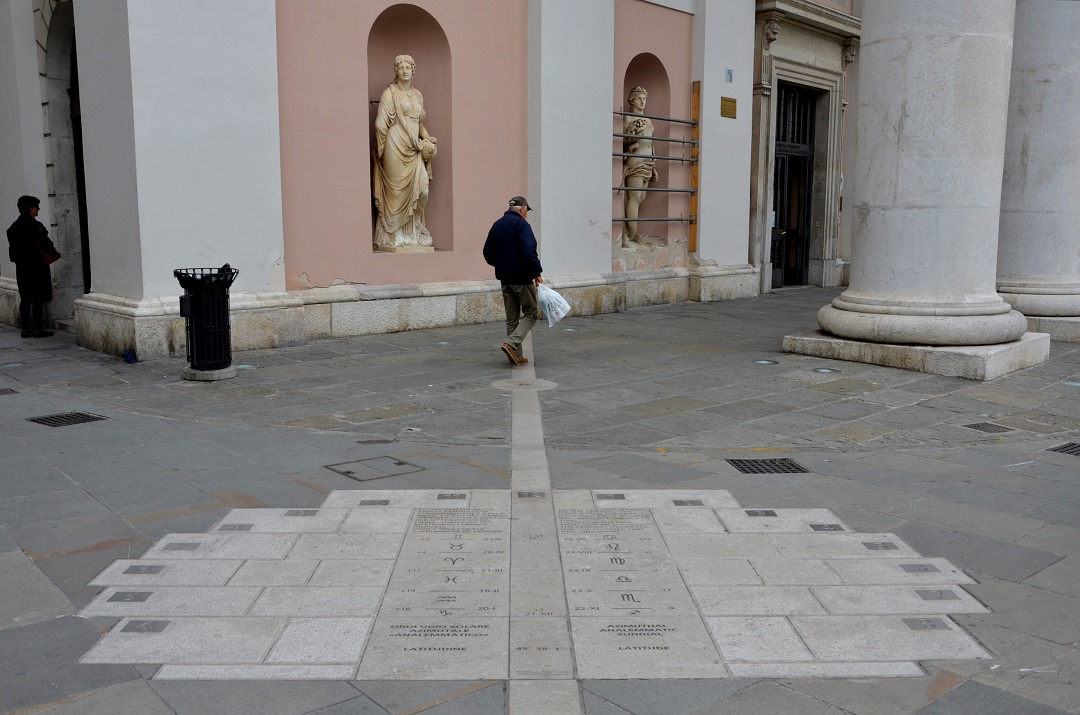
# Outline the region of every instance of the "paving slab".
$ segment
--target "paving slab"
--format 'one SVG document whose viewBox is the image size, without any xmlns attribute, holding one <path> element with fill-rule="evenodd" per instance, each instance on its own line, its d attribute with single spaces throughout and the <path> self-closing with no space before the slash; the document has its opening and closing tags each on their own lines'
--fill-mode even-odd
<svg viewBox="0 0 1080 715">
<path fill-rule="evenodd" d="M 84 665 L 76 661 L 79 655 L 96 642 L 101 635 L 89 621 L 74 617 L 61 617 L 24 626 L 0 630 L 0 680 L 4 687 L 0 688 L 0 711 L 7 712 L 53 703 L 83 693 L 91 692 L 110 685 L 139 679 L 139 674 L 129 665 Z"/>
<path fill-rule="evenodd" d="M 971 681 L 967 681 L 945 694 L 934 702 L 916 711 L 917 715 L 1013 715 L 1019 713 L 1026 715 L 1064 715 L 1064 711 L 1040 704 L 1034 701 L 1014 695 L 1003 690 Z"/>
<path fill-rule="evenodd" d="M 0 629 L 38 622 L 72 614 L 75 610 L 68 598 L 47 579 L 43 575 L 25 555 L 19 552 L 0 554 Z"/>
</svg>

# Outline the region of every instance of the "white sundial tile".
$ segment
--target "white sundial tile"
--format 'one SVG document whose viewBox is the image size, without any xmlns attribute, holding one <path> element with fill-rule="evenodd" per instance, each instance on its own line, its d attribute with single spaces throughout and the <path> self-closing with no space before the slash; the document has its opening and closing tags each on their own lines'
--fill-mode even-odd
<svg viewBox="0 0 1080 715">
<path fill-rule="evenodd" d="M 372 509 L 359 508 L 349 510 L 344 522 L 340 526 L 340 532 L 345 533 L 402 533 L 407 532 L 413 510 L 405 508 L 390 508 Z"/>
<path fill-rule="evenodd" d="M 779 616 L 827 614 L 825 610 L 811 592 L 809 588 L 790 586 L 692 586 L 692 592 L 704 616 Z"/>
<path fill-rule="evenodd" d="M 762 585 L 763 581 L 747 559 L 725 559 L 706 557 L 681 558 L 678 562 L 678 567 L 685 582 L 690 585 L 712 586 L 733 585 Z"/>
<path fill-rule="evenodd" d="M 247 527 L 242 530 L 248 533 L 330 533 L 335 532 L 347 514 L 345 509 L 305 509 L 249 508 L 247 509 L 233 509 L 209 529 L 209 533 L 232 532 L 239 527 Z"/>
<path fill-rule="evenodd" d="M 747 559 L 760 558 L 779 558 L 781 554 L 776 544 L 763 534 L 672 534 L 664 536 L 668 548 L 677 561 L 689 558 Z"/>
<path fill-rule="evenodd" d="M 807 533 L 803 534 L 770 534 L 765 536 L 778 550 L 781 556 L 792 559 L 798 559 L 891 558 L 920 558 L 919 554 L 894 534 L 880 533 Z"/>
<path fill-rule="evenodd" d="M 854 585 L 813 587 L 813 592 L 830 613 L 849 615 L 865 614 L 972 613 L 985 613 L 989 610 L 960 587 L 935 584 L 916 586 L 907 585 L 897 586 L 862 586 Z"/>
<path fill-rule="evenodd" d="M 375 616 L 384 592 L 383 588 L 371 587 L 266 587 L 250 611 L 251 615 L 260 616 L 298 616 L 357 617 Z"/>
<path fill-rule="evenodd" d="M 416 616 L 403 618 L 395 616 L 376 619 L 356 678 L 363 680 L 402 679 L 415 680 L 491 679 L 498 680 L 507 678 L 509 663 L 509 622 L 507 618 L 457 618 Z"/>
<path fill-rule="evenodd" d="M 844 582 L 834 571 L 826 561 L 811 559 L 795 559 L 787 558 L 765 559 L 753 558 L 750 563 L 765 584 L 772 586 L 801 585 L 838 585 Z"/>
<path fill-rule="evenodd" d="M 295 618 L 291 619 L 266 659 L 266 663 L 317 664 L 359 664 L 373 620 L 372 618 Z"/>
<path fill-rule="evenodd" d="M 392 559 L 397 557 L 402 539 L 401 534 L 303 534 L 298 537 L 295 544 L 288 553 L 288 559 Z"/>
<path fill-rule="evenodd" d="M 838 574 L 844 583 L 856 585 L 919 584 L 966 584 L 977 582 L 947 560 L 942 558 L 919 558 L 911 559 L 839 559 L 828 562 L 830 568 Z"/>
<path fill-rule="evenodd" d="M 115 561 L 88 584 L 94 586 L 223 586 L 227 584 L 244 562 L 238 559 L 216 560 L 199 560 L 155 559 L 151 557 L 142 559 L 123 559 Z"/>
<path fill-rule="evenodd" d="M 706 617 L 705 621 L 726 662 L 742 662 L 773 663 L 815 660 L 786 617 Z"/>
<path fill-rule="evenodd" d="M 310 665 L 306 664 L 258 664 L 256 665 L 164 665 L 153 676 L 153 680 L 224 681 L 251 680 L 267 681 L 278 680 L 301 681 L 320 681 L 353 680 L 357 669 L 355 664 Z"/>
<path fill-rule="evenodd" d="M 727 678 L 727 670 L 700 617 L 696 616 L 646 617 L 572 617 L 571 623 L 578 677 L 582 679 L 699 678 Z"/>
<path fill-rule="evenodd" d="M 952 659 L 987 659 L 993 657 L 947 616 L 913 616 L 889 615 L 835 616 L 795 616 L 789 619 L 819 661 L 858 662 L 918 661 Z M 913 629 L 908 622 L 927 622 L 934 627 L 924 630 Z"/>
<path fill-rule="evenodd" d="M 245 613 L 261 592 L 261 588 L 160 586 L 162 587 L 108 587 L 79 612 L 83 617 L 191 616 L 239 616 Z"/>
<path fill-rule="evenodd" d="M 784 509 L 756 508 L 754 509 L 717 509 L 716 513 L 729 532 L 735 533 L 781 533 L 849 532 L 853 530 L 827 509 Z"/>
<path fill-rule="evenodd" d="M 322 508 L 425 508 L 456 509 L 469 508 L 470 490 L 333 490 L 323 503 Z"/>
<path fill-rule="evenodd" d="M 228 583 L 229 587 L 242 586 L 301 586 L 307 583 L 319 562 L 315 560 L 251 560 L 245 561 L 233 576 Z"/>
<path fill-rule="evenodd" d="M 223 617 L 183 617 L 148 620 L 129 618 L 123 619 L 78 661 L 85 664 L 117 663 L 230 664 L 260 664 L 285 627 L 286 620 L 282 618 Z M 158 628 L 143 627 L 156 622 Z"/>
<path fill-rule="evenodd" d="M 339 587 L 363 586 L 376 587 L 385 587 L 389 580 L 395 564 L 394 560 L 341 560 L 336 559 L 320 561 L 307 584 L 312 586 Z"/>
<path fill-rule="evenodd" d="M 141 560 L 152 559 L 280 559 L 286 556 L 299 537 L 295 534 L 253 534 L 249 533 L 177 534 L 167 535 L 145 553 Z"/>
<path fill-rule="evenodd" d="M 600 509 L 617 508 L 628 508 L 632 509 L 647 508 L 696 507 L 719 508 L 738 508 L 740 504 L 725 490 L 594 490 L 592 493 L 595 506 Z"/>
<path fill-rule="evenodd" d="M 713 509 L 690 507 L 676 508 L 657 508 L 652 510 L 655 522 L 661 531 L 666 534 L 683 533 L 701 534 L 708 533 L 724 533 L 726 530 Z"/>
</svg>

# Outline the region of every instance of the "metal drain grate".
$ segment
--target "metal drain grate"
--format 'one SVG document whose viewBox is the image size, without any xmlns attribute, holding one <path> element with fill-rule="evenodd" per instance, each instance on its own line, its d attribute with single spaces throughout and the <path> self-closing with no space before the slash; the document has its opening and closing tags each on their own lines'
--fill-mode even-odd
<svg viewBox="0 0 1080 715">
<path fill-rule="evenodd" d="M 28 421 L 52 427 L 60 427 L 96 421 L 109 419 L 103 416 L 82 412 L 69 412 L 32 418 L 28 418 Z"/>
<path fill-rule="evenodd" d="M 781 458 L 779 459 L 726 459 L 726 461 L 742 473 L 751 474 L 805 473 L 810 472 L 790 458 Z"/>
<path fill-rule="evenodd" d="M 1061 445 L 1057 447 L 1051 448 L 1047 451 L 1063 453 L 1075 456 L 1080 456 L 1080 443 L 1070 442 Z"/>
<path fill-rule="evenodd" d="M 968 424 L 962 426 L 972 429 L 988 433 L 1001 433 L 1015 431 L 1011 428 L 987 422 L 982 422 L 980 423 Z"/>
<path fill-rule="evenodd" d="M 0 388 L 0 395 L 18 394 L 17 393 L 17 391 L 13 389 L 9 388 Z"/>
</svg>

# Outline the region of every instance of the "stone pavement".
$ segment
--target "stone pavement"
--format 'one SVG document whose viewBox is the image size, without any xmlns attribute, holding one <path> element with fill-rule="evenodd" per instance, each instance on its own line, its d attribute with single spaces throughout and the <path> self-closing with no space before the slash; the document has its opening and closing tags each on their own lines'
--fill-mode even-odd
<svg viewBox="0 0 1080 715">
<path fill-rule="evenodd" d="M 235 354 L 238 378 L 217 384 L 181 381 L 182 361 L 131 364 L 74 347 L 69 335 L 34 341 L 0 329 L 0 525 L 0 713 L 351 713 L 673 715 L 696 713 L 1025 714 L 1080 712 L 1076 642 L 1080 639 L 1080 448 L 1053 449 L 1080 442 L 1080 345 L 1053 343 L 1050 362 L 987 383 L 783 354 L 782 337 L 814 327 L 814 312 L 838 291 L 807 287 L 745 301 L 664 306 L 565 321 L 535 330 L 529 367 L 511 369 L 498 350 L 501 325 L 482 325 L 321 342 L 303 347 Z M 27 420 L 73 411 L 105 418 L 55 428 Z"/>
</svg>

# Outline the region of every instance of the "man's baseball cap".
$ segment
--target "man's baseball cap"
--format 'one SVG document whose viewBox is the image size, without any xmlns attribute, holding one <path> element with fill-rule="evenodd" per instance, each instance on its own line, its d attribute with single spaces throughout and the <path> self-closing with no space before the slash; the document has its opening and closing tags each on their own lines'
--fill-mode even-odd
<svg viewBox="0 0 1080 715">
<path fill-rule="evenodd" d="M 524 206 L 527 210 L 531 211 L 532 210 L 527 201 L 524 197 L 520 196 L 513 196 L 509 201 L 509 208 L 515 208 Z"/>
</svg>

